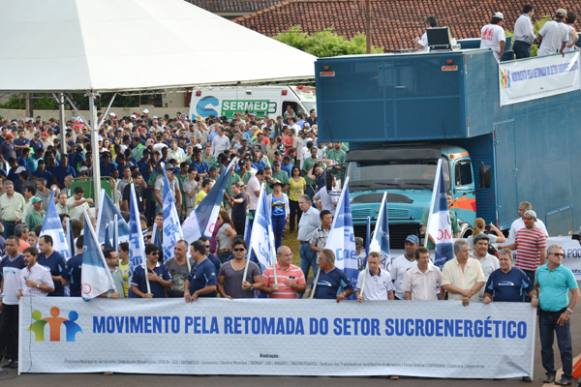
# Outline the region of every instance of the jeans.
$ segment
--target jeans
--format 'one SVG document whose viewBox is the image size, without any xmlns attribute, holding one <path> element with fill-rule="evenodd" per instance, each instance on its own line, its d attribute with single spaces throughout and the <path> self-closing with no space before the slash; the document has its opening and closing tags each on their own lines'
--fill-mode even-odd
<svg viewBox="0 0 581 387">
<path fill-rule="evenodd" d="M 3 309 L 0 315 L 0 354 L 5 346 L 6 350 L 6 357 L 12 360 L 18 360 L 18 340 L 19 318 L 19 312 L 18 305 L 9 305 L 3 304 Z"/>
<path fill-rule="evenodd" d="M 4 237 L 6 238 L 10 236 L 14 235 L 14 231 L 16 224 L 16 222 L 14 221 L 3 221 L 4 229 Z"/>
<path fill-rule="evenodd" d="M 555 371 L 553 347 L 554 337 L 556 333 L 559 350 L 563 367 L 563 376 L 572 379 L 572 344 L 570 326 L 570 321 L 563 325 L 559 325 L 556 323 L 563 311 L 555 312 L 550 312 L 539 310 L 539 324 L 541 347 L 542 362 L 547 374 L 555 375 Z"/>
<path fill-rule="evenodd" d="M 273 231 L 274 235 L 275 247 L 277 251 L 280 246 L 281 246 L 283 237 L 286 220 L 285 216 L 273 216 L 271 217 L 272 221 Z"/>
<path fill-rule="evenodd" d="M 518 41 L 518 40 L 514 42 L 513 46 L 513 50 L 516 56 L 516 59 L 526 58 L 530 57 L 531 44 L 529 44 L 523 41 Z"/>
<path fill-rule="evenodd" d="M 313 271 L 313 275 L 315 275 L 318 269 L 316 252 L 311 249 L 308 242 L 301 242 L 300 250 L 300 254 L 301 262 L 300 260 L 301 268 L 305 277 L 305 281 L 307 280 L 310 268 L 312 267 Z"/>
</svg>

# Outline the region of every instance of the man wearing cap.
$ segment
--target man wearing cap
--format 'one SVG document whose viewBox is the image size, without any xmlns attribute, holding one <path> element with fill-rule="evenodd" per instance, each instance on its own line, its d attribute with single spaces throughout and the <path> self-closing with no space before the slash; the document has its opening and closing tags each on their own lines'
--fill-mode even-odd
<svg viewBox="0 0 581 387">
<path fill-rule="evenodd" d="M 32 206 L 31 210 L 27 214 L 25 220 L 27 227 L 31 230 L 35 230 L 37 226 L 42 226 L 45 214 L 45 212 L 42 207 L 43 203 L 42 199 L 36 196 L 31 199 Z"/>
<path fill-rule="evenodd" d="M 537 217 L 536 212 L 532 210 L 527 210 L 523 216 L 525 227 L 519 230 L 516 234 L 515 241 L 512 245 L 506 247 L 516 251 L 516 266 L 524 271 L 529 277 L 532 283 L 534 283 L 535 277 L 535 272 L 537 268 L 545 263 L 547 238 L 543 232 L 535 225 Z"/>
<path fill-rule="evenodd" d="M 419 238 L 415 235 L 411 234 L 406 237 L 404 244 L 404 254 L 397 257 L 392 261 L 390 267 L 385 268 L 390 271 L 391 278 L 394 282 L 395 290 L 395 300 L 404 300 L 404 292 L 405 294 L 404 284 L 405 274 L 409 269 L 417 266 L 415 254 L 419 244 Z"/>
<path fill-rule="evenodd" d="M 524 217 L 524 213 L 528 210 L 533 210 L 533 206 L 531 202 L 525 201 L 521 201 L 519 204 L 518 211 L 519 217 L 513 221 L 509 230 L 508 239 L 514 241 L 516 237 L 516 234 L 520 229 L 525 228 Z M 541 219 L 537 219 L 534 225 L 538 228 L 548 237 L 548 233 L 545 225 Z"/>
<path fill-rule="evenodd" d="M 24 197 L 19 193 L 14 191 L 14 182 L 7 180 L 4 183 L 4 192 L 0 197 L 0 220 L 4 226 L 4 236 L 6 237 L 12 235 L 16 224 L 23 220 L 23 216 L 25 203 Z"/>
<path fill-rule="evenodd" d="M 482 27 L 481 32 L 481 39 L 480 48 L 488 48 L 492 49 L 494 56 L 499 62 L 504 54 L 506 37 L 502 25 L 504 18 L 503 14 L 500 12 L 496 12 L 491 19 L 489 24 Z"/>
<path fill-rule="evenodd" d="M 546 22 L 541 29 L 538 36 L 537 41 L 541 41 L 538 52 L 538 56 L 552 55 L 559 53 L 563 55 L 569 38 L 568 29 L 564 22 L 567 15 L 567 11 L 561 8 L 556 11 L 554 19 Z"/>
</svg>

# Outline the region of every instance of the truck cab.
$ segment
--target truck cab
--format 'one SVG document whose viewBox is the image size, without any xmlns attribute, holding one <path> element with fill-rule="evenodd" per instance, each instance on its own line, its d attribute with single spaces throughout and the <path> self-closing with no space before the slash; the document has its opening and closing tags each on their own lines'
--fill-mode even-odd
<svg viewBox="0 0 581 387">
<path fill-rule="evenodd" d="M 362 234 L 369 216 L 375 222 L 383 192 L 388 191 L 388 209 L 392 247 L 403 248 L 402 242 L 408 234 L 418 234 L 422 224 L 425 224 L 432 194 L 432 190 L 438 159 L 442 160 L 446 188 L 451 198 L 451 209 L 455 214 L 461 227 L 460 235 L 465 236 L 470 235 L 476 214 L 475 180 L 470 155 L 465 149 L 457 146 L 421 144 L 390 144 L 390 146 L 354 149 L 349 152 L 347 173 L 350 178 L 350 188 L 351 206 L 354 225 L 358 234 Z"/>
</svg>

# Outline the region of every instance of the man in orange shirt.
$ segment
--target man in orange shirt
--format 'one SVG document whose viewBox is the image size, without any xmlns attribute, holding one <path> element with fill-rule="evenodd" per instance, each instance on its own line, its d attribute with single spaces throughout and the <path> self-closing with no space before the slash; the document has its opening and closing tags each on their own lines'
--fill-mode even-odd
<svg viewBox="0 0 581 387">
<path fill-rule="evenodd" d="M 293 254 L 289 247 L 282 245 L 277 251 L 277 263 L 276 267 L 277 283 L 275 287 L 274 274 L 274 267 L 267 267 L 263 273 L 264 280 L 260 290 L 268 294 L 269 298 L 278 298 L 293 299 L 300 298 L 300 294 L 304 292 L 306 287 L 306 282 L 302 270 L 297 266 L 292 264 Z"/>
</svg>

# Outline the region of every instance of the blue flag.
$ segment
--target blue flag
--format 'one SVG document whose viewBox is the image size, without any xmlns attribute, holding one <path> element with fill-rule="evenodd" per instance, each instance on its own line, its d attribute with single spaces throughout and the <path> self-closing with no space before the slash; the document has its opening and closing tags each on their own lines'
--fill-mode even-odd
<svg viewBox="0 0 581 387">
<path fill-rule="evenodd" d="M 439 160 L 437 166 L 431 203 L 426 234 L 426 240 L 428 236 L 435 242 L 435 255 L 434 264 L 441 268 L 446 262 L 454 257 L 453 253 L 452 234 L 451 224 L 448 205 L 448 200 L 446 192 L 441 160 Z"/>
<path fill-rule="evenodd" d="M 386 270 L 389 270 L 390 260 L 390 246 L 389 223 L 387 200 L 387 192 L 385 192 L 383 196 L 378 215 L 374 231 L 370 242 L 369 251 L 374 251 L 380 253 L 382 258 L 381 261 L 381 267 Z"/>
<path fill-rule="evenodd" d="M 141 228 L 141 222 L 137 200 L 133 183 L 131 183 L 130 190 L 130 198 L 129 202 L 130 210 L 130 220 L 129 225 L 130 229 L 129 246 L 129 257 L 130 273 L 133 273 L 135 269 L 140 266 L 145 267 L 146 260 L 145 255 L 145 245 Z"/>
<path fill-rule="evenodd" d="M 258 201 L 255 215 L 251 232 L 250 243 L 250 248 L 256 256 L 258 262 L 263 270 L 267 267 L 272 266 L 276 261 L 276 254 L 272 224 L 271 212 L 268 203 L 265 184 L 262 184 Z"/>
<path fill-rule="evenodd" d="M 101 196 L 100 207 L 98 212 L 96 228 L 96 232 L 99 244 L 103 244 L 117 248 L 115 243 L 124 242 L 129 240 L 129 226 L 122 216 L 120 211 L 113 203 L 104 190 L 101 190 Z M 117 242 L 114 241 L 114 229 L 117 224 L 118 231 Z M 115 215 L 117 215 L 117 223 L 115 220 Z"/>
<path fill-rule="evenodd" d="M 41 229 L 40 236 L 47 235 L 51 236 L 53 243 L 53 248 L 67 260 L 71 258 L 70 250 L 66 235 L 63 229 L 61 221 L 57 211 L 54 199 L 54 191 L 51 191 L 49 202 L 44 221 Z"/>
<path fill-rule="evenodd" d="M 213 229 L 217 219 L 227 185 L 229 183 L 235 160 L 235 158 L 221 174 L 208 194 L 190 214 L 183 223 L 182 227 L 184 239 L 190 244 L 203 236 L 211 238 Z"/>
<path fill-rule="evenodd" d="M 84 229 L 84 242 L 82 259 L 81 276 L 81 280 L 82 298 L 86 301 L 90 300 L 98 296 L 111 290 L 115 290 L 115 287 L 110 270 L 107 266 L 102 251 L 98 242 L 89 217 L 85 210 L 84 215 L 85 222 Z"/>
<path fill-rule="evenodd" d="M 325 248 L 332 250 L 335 254 L 335 265 L 338 269 L 343 270 L 348 279 L 351 281 L 352 287 L 356 289 L 358 273 L 358 264 L 354 236 L 354 232 L 351 213 L 348 186 L 349 179 L 347 176 L 335 212 L 332 226 L 328 236 Z"/>
<path fill-rule="evenodd" d="M 177 241 L 181 240 L 184 238 L 177 210 L 175 204 L 175 199 L 170 187 L 170 183 L 166 173 L 165 166 L 162 165 L 163 180 L 162 197 L 163 208 L 162 209 L 163 215 L 162 242 L 163 258 L 165 262 L 173 256 L 173 251 Z"/>
</svg>

